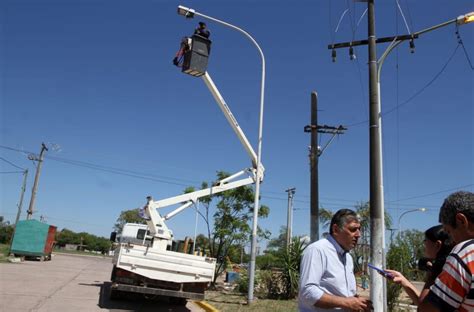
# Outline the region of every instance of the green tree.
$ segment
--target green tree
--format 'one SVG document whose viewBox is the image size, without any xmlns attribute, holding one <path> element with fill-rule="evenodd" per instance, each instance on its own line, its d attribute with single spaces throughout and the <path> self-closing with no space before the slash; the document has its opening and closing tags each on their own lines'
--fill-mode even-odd
<svg viewBox="0 0 474 312">
<path fill-rule="evenodd" d="M 204 211 L 199 211 L 207 226 L 209 243 L 208 248 L 211 256 L 218 259 L 213 285 L 219 275 L 224 271 L 226 259 L 233 247 L 231 246 L 242 246 L 250 240 L 251 232 L 251 223 L 253 216 L 254 194 L 252 186 L 243 186 L 236 189 L 233 189 L 213 195 L 204 197 L 200 199 L 200 203 L 204 206 Z M 266 218 L 269 213 L 269 208 L 262 204 L 259 209 L 259 218 Z M 262 238 L 268 238 L 269 232 L 260 228 L 257 229 L 257 235 Z M 229 176 L 227 172 L 219 171 L 217 174 L 217 182 Z M 211 217 L 210 207 L 213 200 L 216 200 L 215 210 Z M 184 190 L 187 193 L 194 191 L 194 188 L 190 187 Z M 209 184 L 205 182 L 201 185 L 202 189 L 207 188 Z M 211 222 L 214 224 L 211 228 Z"/>
<path fill-rule="evenodd" d="M 0 243 L 5 244 L 9 244 L 11 240 L 14 230 L 14 226 L 10 224 L 10 222 L 9 221 L 5 221 L 3 216 L 0 216 Z"/>
<path fill-rule="evenodd" d="M 329 228 L 330 222 L 332 218 L 333 214 L 333 212 L 322 207 L 320 207 L 319 210 L 319 222 L 323 224 L 322 228 L 326 228 L 329 233 Z"/>
<path fill-rule="evenodd" d="M 67 244 L 79 244 L 81 243 L 80 236 L 76 233 L 72 231 L 65 228 L 60 231 L 56 233 L 56 237 L 57 245 L 62 246 L 66 245 Z"/>
<path fill-rule="evenodd" d="M 397 257 L 394 256 L 390 263 L 393 269 L 401 272 L 406 277 L 409 279 L 422 279 L 423 273 L 418 270 L 418 260 L 424 256 L 424 232 L 417 230 L 406 230 L 396 237 L 395 242 L 390 247 L 390 251 L 393 254 L 397 253 Z"/>
<path fill-rule="evenodd" d="M 126 223 L 131 223 L 146 224 L 146 220 L 141 217 L 140 218 L 139 212 L 140 208 L 135 208 L 137 209 L 126 210 L 122 211 L 116 222 L 114 226 L 114 230 L 119 233 L 122 231 L 123 227 Z"/>
<path fill-rule="evenodd" d="M 270 252 L 282 250 L 287 247 L 286 246 L 287 227 L 286 226 L 282 226 L 281 225 L 280 230 L 278 237 L 270 239 L 267 245 L 267 252 Z"/>
</svg>

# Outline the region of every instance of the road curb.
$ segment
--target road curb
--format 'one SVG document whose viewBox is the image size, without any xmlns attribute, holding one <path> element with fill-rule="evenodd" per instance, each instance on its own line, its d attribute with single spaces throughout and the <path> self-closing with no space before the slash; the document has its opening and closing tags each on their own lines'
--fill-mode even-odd
<svg viewBox="0 0 474 312">
<path fill-rule="evenodd" d="M 194 303 L 195 303 L 201 307 L 203 309 L 208 312 L 219 312 L 219 310 L 214 307 L 206 302 L 204 301 L 194 301 Z"/>
</svg>

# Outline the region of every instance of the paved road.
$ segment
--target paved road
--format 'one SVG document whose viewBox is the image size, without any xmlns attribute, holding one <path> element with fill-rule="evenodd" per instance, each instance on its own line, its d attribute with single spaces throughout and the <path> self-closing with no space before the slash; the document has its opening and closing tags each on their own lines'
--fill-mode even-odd
<svg viewBox="0 0 474 312">
<path fill-rule="evenodd" d="M 110 274 L 112 267 L 111 259 L 107 258 L 88 256 L 78 256 L 62 254 L 54 254 L 52 261 L 41 262 L 37 261 L 26 261 L 19 263 L 0 263 L 0 311 L 46 311 L 50 312 L 65 311 L 136 311 L 144 312 L 151 311 L 175 311 L 179 312 L 204 311 L 195 304 L 189 301 L 185 307 L 173 305 L 164 300 L 148 300 L 141 298 L 137 298 L 121 301 L 110 301 L 108 297 L 108 290 L 110 286 Z"/>
</svg>

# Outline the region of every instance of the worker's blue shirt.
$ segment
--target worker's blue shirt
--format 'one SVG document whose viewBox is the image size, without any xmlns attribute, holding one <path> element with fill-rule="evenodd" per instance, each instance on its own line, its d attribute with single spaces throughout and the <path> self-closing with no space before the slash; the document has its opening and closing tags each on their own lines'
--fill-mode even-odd
<svg viewBox="0 0 474 312">
<path fill-rule="evenodd" d="M 324 293 L 331 295 L 342 297 L 351 297 L 356 295 L 356 282 L 353 270 L 353 261 L 351 255 L 342 248 L 330 234 L 328 236 L 308 246 L 305 250 L 301 261 L 300 274 L 300 284 L 298 300 L 299 302 L 299 311 L 303 312 L 326 311 L 340 311 L 343 310 L 339 308 L 331 309 L 323 309 L 315 307 L 314 304 L 322 297 Z"/>
</svg>

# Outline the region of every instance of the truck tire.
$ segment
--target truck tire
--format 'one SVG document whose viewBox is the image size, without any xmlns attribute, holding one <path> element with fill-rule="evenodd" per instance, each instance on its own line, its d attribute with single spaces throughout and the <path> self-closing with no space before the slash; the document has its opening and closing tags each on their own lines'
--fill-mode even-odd
<svg viewBox="0 0 474 312">
<path fill-rule="evenodd" d="M 109 296 L 110 300 L 118 300 L 122 298 L 122 292 L 118 290 L 111 288 L 110 289 Z"/>
</svg>

